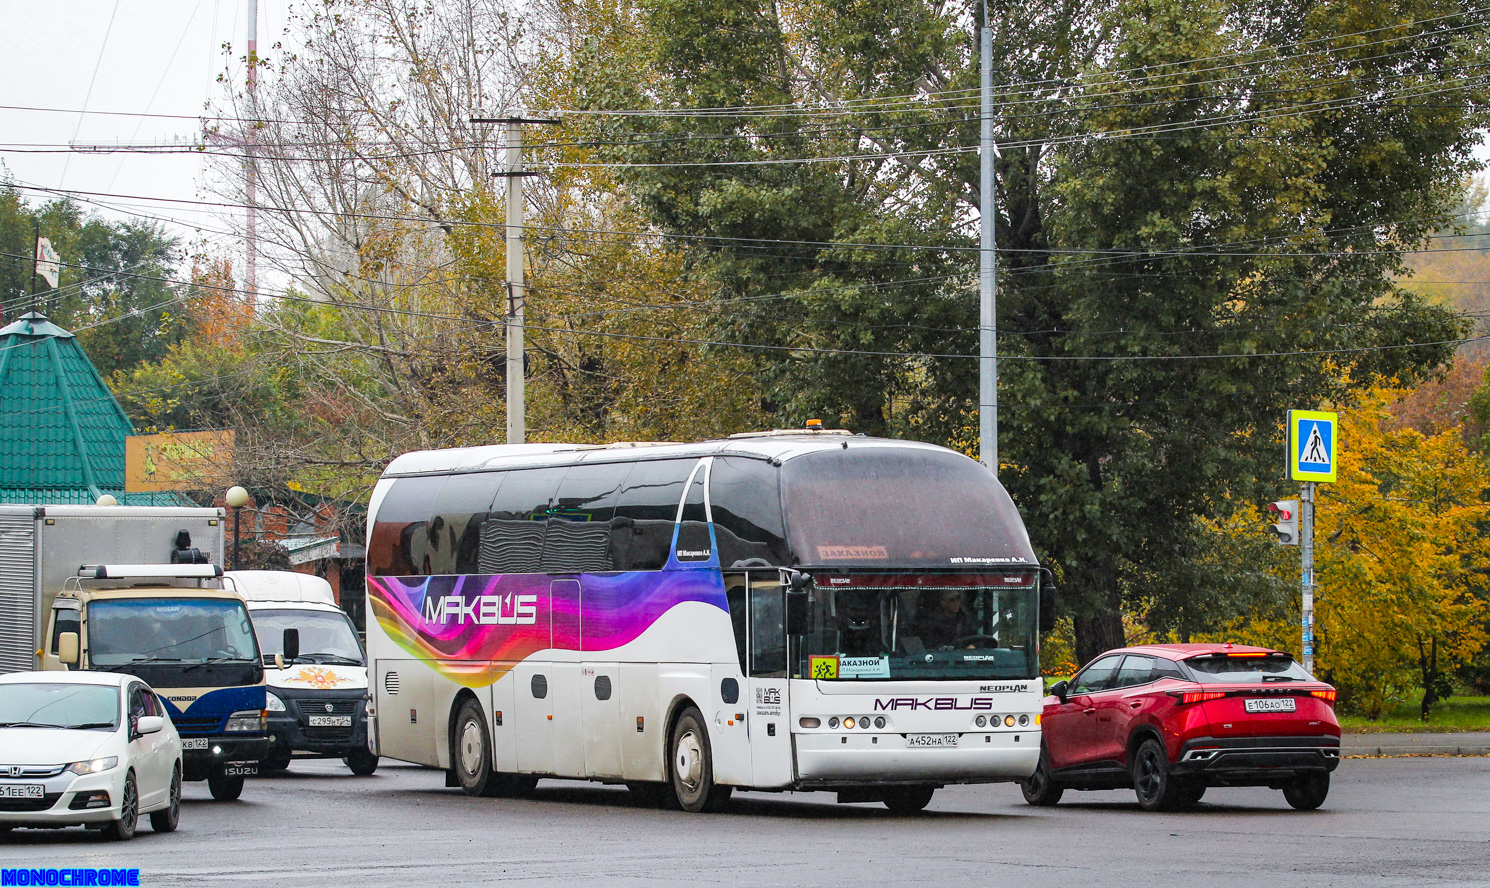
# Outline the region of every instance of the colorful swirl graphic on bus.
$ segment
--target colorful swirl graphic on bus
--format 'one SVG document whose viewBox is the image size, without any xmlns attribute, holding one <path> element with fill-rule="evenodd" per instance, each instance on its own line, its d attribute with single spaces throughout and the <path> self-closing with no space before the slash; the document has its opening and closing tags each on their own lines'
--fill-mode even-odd
<svg viewBox="0 0 1490 888">
<path fill-rule="evenodd" d="M 510 669 L 512 664 L 544 649 L 602 651 L 616 649 L 636 639 L 662 615 L 679 604 L 692 601 L 728 610 L 720 573 L 708 570 L 666 570 L 582 576 L 576 579 L 555 579 L 542 575 L 367 577 L 369 601 L 379 625 L 397 644 L 456 682 L 472 687 L 488 685 Z"/>
</svg>

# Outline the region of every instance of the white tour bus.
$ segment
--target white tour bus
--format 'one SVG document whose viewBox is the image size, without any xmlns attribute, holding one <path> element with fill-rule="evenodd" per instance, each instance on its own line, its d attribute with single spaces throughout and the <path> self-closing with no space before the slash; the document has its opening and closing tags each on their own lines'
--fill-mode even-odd
<svg viewBox="0 0 1490 888">
<path fill-rule="evenodd" d="M 389 464 L 370 499 L 368 561 L 369 744 L 376 755 L 447 769 L 449 784 L 480 795 L 525 793 L 543 776 L 623 783 L 644 803 L 675 802 L 688 812 L 718 807 L 734 790 L 836 790 L 840 802 L 881 801 L 897 813 L 921 810 L 941 785 L 1019 780 L 1032 775 L 1038 761 L 1043 690 L 1038 671 L 1041 573 L 1020 516 L 1000 483 L 979 463 L 941 447 L 825 431 L 750 434 L 693 444 L 533 445 L 491 446 L 405 454 Z"/>
</svg>

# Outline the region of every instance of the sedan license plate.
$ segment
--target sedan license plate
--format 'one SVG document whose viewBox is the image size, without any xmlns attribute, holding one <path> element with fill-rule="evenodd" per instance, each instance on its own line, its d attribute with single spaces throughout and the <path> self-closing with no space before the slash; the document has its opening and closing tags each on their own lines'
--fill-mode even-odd
<svg viewBox="0 0 1490 888">
<path fill-rule="evenodd" d="M 182 738 L 182 748 L 185 750 L 205 750 L 209 747 L 209 742 L 208 738 Z"/>
<path fill-rule="evenodd" d="M 1291 697 L 1282 697 L 1280 698 L 1249 698 L 1244 701 L 1244 708 L 1247 713 L 1272 713 L 1276 712 L 1291 713 L 1296 711 L 1296 701 Z"/>
<path fill-rule="evenodd" d="M 40 784 L 14 784 L 10 785 L 0 785 L 0 798 L 17 799 L 39 799 L 44 797 L 44 786 Z"/>
<path fill-rule="evenodd" d="M 352 717 L 348 715 L 343 716 L 308 716 L 308 722 L 310 727 L 350 727 L 352 723 Z"/>
<path fill-rule="evenodd" d="M 959 734 L 911 734 L 907 736 L 907 745 L 911 747 L 957 747 Z"/>
</svg>

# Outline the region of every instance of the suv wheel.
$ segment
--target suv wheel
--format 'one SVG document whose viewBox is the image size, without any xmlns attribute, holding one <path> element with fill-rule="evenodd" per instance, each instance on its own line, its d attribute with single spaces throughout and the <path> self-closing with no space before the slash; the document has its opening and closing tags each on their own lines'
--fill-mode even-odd
<svg viewBox="0 0 1490 888">
<path fill-rule="evenodd" d="M 1157 740 L 1150 738 L 1141 743 L 1130 765 L 1130 773 L 1140 807 L 1146 811 L 1157 811 L 1170 810 L 1178 805 L 1183 791 L 1179 781 L 1171 775 L 1164 746 Z"/>
<path fill-rule="evenodd" d="M 1063 794 L 1065 788 L 1055 781 L 1051 773 L 1048 752 L 1042 743 L 1037 767 L 1031 777 L 1020 782 L 1021 789 L 1026 802 L 1031 805 L 1043 807 L 1057 805 Z"/>
</svg>

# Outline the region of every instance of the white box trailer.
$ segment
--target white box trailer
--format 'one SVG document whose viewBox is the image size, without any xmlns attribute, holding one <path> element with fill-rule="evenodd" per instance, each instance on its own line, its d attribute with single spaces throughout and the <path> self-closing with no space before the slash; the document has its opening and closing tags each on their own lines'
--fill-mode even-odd
<svg viewBox="0 0 1490 888">
<path fill-rule="evenodd" d="M 216 508 L 71 505 L 65 506 L 0 505 L 0 673 L 39 669 L 36 653 L 53 600 L 68 577 L 76 577 L 81 566 L 116 563 L 137 564 L 169 564 L 178 546 L 178 536 L 183 531 L 189 535 L 190 547 L 198 550 L 210 561 L 221 564 L 224 553 L 224 509 Z"/>
</svg>

